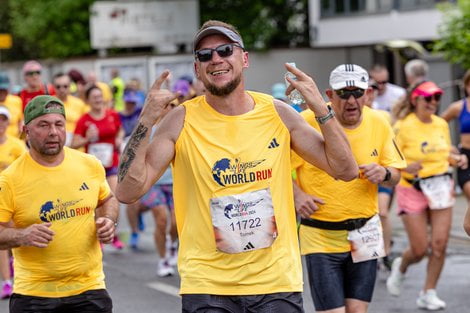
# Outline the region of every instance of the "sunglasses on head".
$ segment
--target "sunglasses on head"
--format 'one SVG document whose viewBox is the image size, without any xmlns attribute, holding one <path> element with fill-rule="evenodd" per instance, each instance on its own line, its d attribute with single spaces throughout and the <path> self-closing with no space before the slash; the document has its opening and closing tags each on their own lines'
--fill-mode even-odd
<svg viewBox="0 0 470 313">
<path fill-rule="evenodd" d="M 24 74 L 27 76 L 39 75 L 42 73 L 39 71 L 29 71 Z"/>
<path fill-rule="evenodd" d="M 335 93 L 342 99 L 346 100 L 350 98 L 350 96 L 352 96 L 356 99 L 362 97 L 364 94 L 365 90 L 363 89 L 355 89 L 351 90 L 345 89 L 338 89 L 340 90 L 335 90 Z"/>
<path fill-rule="evenodd" d="M 438 93 L 428 96 L 423 96 L 423 99 L 427 102 L 429 103 L 430 102 L 434 99 L 437 102 L 439 102 L 441 98 L 442 94 Z"/>
<path fill-rule="evenodd" d="M 224 44 L 219 46 L 215 48 L 208 48 L 197 50 L 195 53 L 195 57 L 201 62 L 207 62 L 211 60 L 214 50 L 220 57 L 225 58 L 231 56 L 233 53 L 234 47 L 236 47 L 240 48 L 244 50 L 240 45 L 233 43 L 227 43 L 229 44 Z"/>
</svg>

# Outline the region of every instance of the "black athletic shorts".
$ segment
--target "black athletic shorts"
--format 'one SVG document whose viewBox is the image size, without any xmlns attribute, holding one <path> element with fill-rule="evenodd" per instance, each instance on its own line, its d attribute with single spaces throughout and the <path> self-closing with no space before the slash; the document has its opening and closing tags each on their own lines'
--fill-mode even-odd
<svg viewBox="0 0 470 313">
<path fill-rule="evenodd" d="M 202 294 L 182 294 L 182 313 L 242 313 L 246 312 L 257 313 L 303 313 L 303 301 L 301 292 L 283 292 L 279 293 L 265 294 L 259 295 L 225 296 Z"/>
<path fill-rule="evenodd" d="M 65 297 L 56 298 L 29 296 L 13 293 L 9 302 L 10 313 L 112 313 L 112 301 L 108 293 L 105 289 L 99 289 L 97 290 L 90 290 L 78 295 Z"/>
</svg>

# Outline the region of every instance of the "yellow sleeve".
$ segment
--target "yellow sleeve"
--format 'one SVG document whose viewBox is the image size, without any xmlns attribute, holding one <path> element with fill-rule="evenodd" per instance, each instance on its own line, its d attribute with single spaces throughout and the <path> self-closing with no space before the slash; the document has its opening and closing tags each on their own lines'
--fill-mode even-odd
<svg viewBox="0 0 470 313">
<path fill-rule="evenodd" d="M 407 164 L 404 156 L 395 139 L 394 133 L 392 129 L 389 125 L 386 125 L 384 137 L 384 144 L 382 148 L 381 158 L 380 163 L 383 166 L 388 166 L 400 169 L 405 168 Z"/>
<path fill-rule="evenodd" d="M 0 175 L 0 222 L 5 223 L 10 221 L 12 217 L 13 213 L 14 205 L 14 200 L 13 193 L 7 179 L 4 175 Z"/>
</svg>

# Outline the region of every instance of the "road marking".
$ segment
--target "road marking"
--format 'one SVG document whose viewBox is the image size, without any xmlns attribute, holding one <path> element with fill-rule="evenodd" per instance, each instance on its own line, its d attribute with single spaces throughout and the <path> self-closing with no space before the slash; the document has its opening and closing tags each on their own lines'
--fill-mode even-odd
<svg viewBox="0 0 470 313">
<path fill-rule="evenodd" d="M 151 282 L 153 283 L 148 283 L 147 286 L 151 288 L 166 294 L 176 297 L 180 298 L 179 292 L 179 288 L 176 287 L 172 285 L 159 282 Z"/>
</svg>

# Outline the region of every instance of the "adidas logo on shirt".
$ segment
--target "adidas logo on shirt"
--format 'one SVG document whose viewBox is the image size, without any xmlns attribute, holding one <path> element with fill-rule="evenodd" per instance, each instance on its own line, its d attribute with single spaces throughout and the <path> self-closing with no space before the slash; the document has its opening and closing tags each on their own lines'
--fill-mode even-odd
<svg viewBox="0 0 470 313">
<path fill-rule="evenodd" d="M 376 149 L 375 148 L 371 154 L 371 156 L 378 156 L 378 153 Z"/>
<path fill-rule="evenodd" d="M 84 181 L 79 189 L 80 191 L 89 190 L 89 188 L 85 182 Z"/>
<path fill-rule="evenodd" d="M 273 138 L 268 147 L 270 149 L 277 148 L 279 145 L 279 143 L 277 143 L 276 138 Z"/>
<path fill-rule="evenodd" d="M 251 242 L 247 242 L 249 243 L 245 246 L 244 250 L 247 251 L 245 250 L 250 250 L 255 248 L 253 244 Z"/>
</svg>

